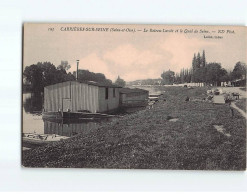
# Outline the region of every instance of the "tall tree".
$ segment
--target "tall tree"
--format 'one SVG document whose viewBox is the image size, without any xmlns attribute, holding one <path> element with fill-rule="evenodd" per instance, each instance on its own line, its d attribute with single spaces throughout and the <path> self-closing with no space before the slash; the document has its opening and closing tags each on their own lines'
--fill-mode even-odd
<svg viewBox="0 0 247 195">
<path fill-rule="evenodd" d="M 205 51 L 203 49 L 203 53 L 201 59 L 201 67 L 205 67 L 206 66 L 206 62 Z"/>
<path fill-rule="evenodd" d="M 199 69 L 201 66 L 201 57 L 199 52 L 198 52 L 196 60 L 196 69 Z"/>
<path fill-rule="evenodd" d="M 197 67 L 197 63 L 196 54 L 194 52 L 194 56 L 192 62 L 192 68 L 194 71 Z"/>
<path fill-rule="evenodd" d="M 195 78 L 194 74 L 196 70 L 197 66 L 196 67 L 197 62 L 196 59 L 196 55 L 194 52 L 194 56 L 192 62 L 192 74 L 191 78 L 192 82 L 195 82 Z"/>
</svg>

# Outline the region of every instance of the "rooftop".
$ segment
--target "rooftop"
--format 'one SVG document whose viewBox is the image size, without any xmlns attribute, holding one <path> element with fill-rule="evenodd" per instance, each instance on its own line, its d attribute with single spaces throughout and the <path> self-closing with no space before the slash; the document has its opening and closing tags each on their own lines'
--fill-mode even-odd
<svg viewBox="0 0 247 195">
<path fill-rule="evenodd" d="M 64 83 L 74 82 L 83 83 L 90 85 L 92 85 L 102 87 L 118 88 L 123 88 L 117 85 L 113 84 L 112 84 L 108 82 L 104 82 L 88 81 L 66 81 L 64 82 L 58 83 L 47 86 L 45 87 L 48 87 L 59 84 Z"/>
</svg>

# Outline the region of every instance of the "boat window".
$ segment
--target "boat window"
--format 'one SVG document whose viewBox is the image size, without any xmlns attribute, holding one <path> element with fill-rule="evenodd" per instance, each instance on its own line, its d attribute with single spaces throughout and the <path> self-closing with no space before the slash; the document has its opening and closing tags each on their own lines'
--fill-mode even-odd
<svg viewBox="0 0 247 195">
<path fill-rule="evenodd" d="M 114 89 L 113 87 L 113 97 L 116 97 L 115 87 Z"/>
<path fill-rule="evenodd" d="M 105 99 L 108 99 L 108 88 L 105 88 Z"/>
</svg>

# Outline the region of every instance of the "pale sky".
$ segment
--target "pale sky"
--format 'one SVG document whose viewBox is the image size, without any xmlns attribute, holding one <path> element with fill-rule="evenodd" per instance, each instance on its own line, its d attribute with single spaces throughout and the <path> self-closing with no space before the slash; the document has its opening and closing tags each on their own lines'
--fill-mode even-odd
<svg viewBox="0 0 247 195">
<path fill-rule="evenodd" d="M 151 78 L 159 78 L 162 72 L 169 69 L 175 72 L 179 72 L 183 68 L 190 68 L 194 53 L 201 52 L 205 49 L 207 62 L 217 62 L 221 63 L 223 68 L 232 69 L 238 60 L 246 63 L 246 27 L 212 26 L 185 26 L 151 25 L 99 25 L 89 24 L 85 25 L 79 24 L 25 24 L 24 29 L 24 67 L 39 62 L 49 61 L 58 66 L 62 60 L 68 61 L 71 66 L 70 72 L 76 70 L 76 59 L 80 60 L 79 68 L 88 70 L 97 73 L 103 73 L 109 79 L 115 81 L 118 75 L 126 81 Z M 133 32 L 73 31 L 60 31 L 61 27 L 102 28 L 135 29 L 137 32 Z M 150 32 L 150 29 L 163 30 L 175 30 L 172 32 Z M 223 39 L 208 38 L 204 38 L 204 36 L 223 36 Z M 211 33 L 194 33 L 196 30 L 207 30 Z M 176 29 L 182 29 L 183 33 L 175 33 Z M 193 29 L 193 33 L 185 33 L 185 29 L 189 30 Z M 227 30 L 234 30 L 234 34 L 226 33 Z M 224 34 L 218 33 L 218 30 L 225 30 Z M 54 28 L 54 31 L 49 31 L 48 28 Z M 149 32 L 143 32 L 144 27 Z"/>
</svg>

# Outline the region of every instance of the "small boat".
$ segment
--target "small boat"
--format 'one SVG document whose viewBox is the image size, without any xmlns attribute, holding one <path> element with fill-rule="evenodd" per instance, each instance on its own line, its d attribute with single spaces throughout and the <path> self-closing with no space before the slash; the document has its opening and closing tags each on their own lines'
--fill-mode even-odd
<svg viewBox="0 0 247 195">
<path fill-rule="evenodd" d="M 158 94 L 150 94 L 149 97 L 159 97 L 164 94 L 160 93 Z"/>
<path fill-rule="evenodd" d="M 150 94 L 149 97 L 149 101 L 158 101 L 160 96 L 163 94 Z"/>
<path fill-rule="evenodd" d="M 44 134 L 28 133 L 24 133 L 23 132 L 22 137 L 23 144 L 29 144 L 38 145 L 42 145 L 63 140 L 66 139 L 70 138 L 69 137 L 57 135 L 55 134 Z"/>
<path fill-rule="evenodd" d="M 149 101 L 158 101 L 159 99 L 159 97 L 149 97 Z"/>
</svg>

